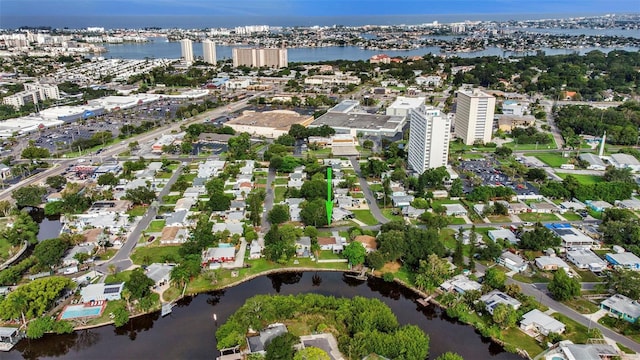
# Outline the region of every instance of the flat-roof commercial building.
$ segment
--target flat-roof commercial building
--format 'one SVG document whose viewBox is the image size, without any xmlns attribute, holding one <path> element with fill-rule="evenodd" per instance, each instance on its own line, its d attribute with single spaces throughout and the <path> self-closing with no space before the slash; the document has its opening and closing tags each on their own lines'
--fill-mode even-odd
<svg viewBox="0 0 640 360">
<path fill-rule="evenodd" d="M 421 104 L 418 108 L 408 108 L 410 123 L 408 162 L 411 168 L 421 175 L 425 170 L 439 167 L 446 166 L 448 162 L 448 155 L 451 124 L 451 119 L 445 116 L 442 116 L 439 110 Z M 402 114 L 405 109 L 398 109 L 394 112 Z"/>
<path fill-rule="evenodd" d="M 227 122 L 225 125 L 231 127 L 237 132 L 246 132 L 255 136 L 264 136 L 268 138 L 275 138 L 287 133 L 293 124 L 299 124 L 306 127 L 310 125 L 313 121 L 313 116 L 309 115 L 302 115 L 296 112 L 288 110 L 275 110 L 273 111 L 260 112 L 250 111 L 244 111 L 242 115 Z"/>
<path fill-rule="evenodd" d="M 472 145 L 477 141 L 484 143 L 490 142 L 492 137 L 493 122 L 496 98 L 477 89 L 471 90 L 459 90 L 457 93 L 457 108 L 454 123 L 456 137 L 461 138 L 466 145 Z"/>
<path fill-rule="evenodd" d="M 232 53 L 233 67 L 245 66 L 250 67 L 259 67 L 282 68 L 288 66 L 288 56 L 286 48 L 233 48 Z"/>
<path fill-rule="evenodd" d="M 203 51 L 203 56 L 204 62 L 214 65 L 216 65 L 217 61 L 216 56 L 216 47 L 215 42 L 212 41 L 208 39 L 206 39 L 202 41 Z"/>
<path fill-rule="evenodd" d="M 358 102 L 353 100 L 345 100 L 333 107 L 326 113 L 316 119 L 309 127 L 319 127 L 325 125 L 333 128 L 337 133 L 344 134 L 349 134 L 356 136 L 360 133 L 364 135 L 392 137 L 401 132 L 406 122 L 406 118 L 401 116 L 395 116 L 371 114 L 357 110 Z"/>
<path fill-rule="evenodd" d="M 632 172 L 636 172 L 640 171 L 640 161 L 633 156 L 628 154 L 620 153 L 610 155 L 609 159 L 611 164 L 618 168 L 629 168 Z"/>
<path fill-rule="evenodd" d="M 498 126 L 500 130 L 507 132 L 511 132 L 515 128 L 524 128 L 534 126 L 536 120 L 534 116 L 530 115 L 496 115 L 498 122 Z"/>
<path fill-rule="evenodd" d="M 417 97 L 415 98 L 400 96 L 396 98 L 396 99 L 386 110 L 386 115 L 395 116 L 408 116 L 410 111 L 414 109 L 418 109 L 425 104 L 426 98 L 424 97 Z"/>
<path fill-rule="evenodd" d="M 182 39 L 181 41 L 180 39 L 181 49 L 181 56 L 184 61 L 188 63 L 194 63 L 193 44 L 192 40 L 188 39 Z"/>
</svg>

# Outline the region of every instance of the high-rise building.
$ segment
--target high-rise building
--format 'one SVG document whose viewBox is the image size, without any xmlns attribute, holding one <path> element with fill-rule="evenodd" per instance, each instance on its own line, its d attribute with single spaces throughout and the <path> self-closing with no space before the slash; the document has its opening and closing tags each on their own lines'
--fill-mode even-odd
<svg viewBox="0 0 640 360">
<path fill-rule="evenodd" d="M 180 39 L 181 46 L 181 50 L 182 58 L 185 62 L 189 63 L 193 63 L 194 61 L 193 48 L 193 42 L 189 39 L 182 39 L 181 41 Z"/>
<path fill-rule="evenodd" d="M 493 122 L 496 98 L 477 89 L 469 90 L 461 90 L 457 91 L 457 98 L 456 113 L 454 122 L 455 134 L 459 138 L 467 145 L 472 145 L 477 141 L 485 143 L 490 142 L 492 137 Z"/>
<path fill-rule="evenodd" d="M 260 67 L 281 68 L 288 66 L 287 48 L 235 48 L 232 50 L 233 66 L 236 67 L 241 66 L 256 67 Z"/>
<path fill-rule="evenodd" d="M 204 62 L 214 65 L 216 65 L 216 46 L 214 42 L 208 39 L 206 39 L 202 41 Z"/>
<path fill-rule="evenodd" d="M 409 112 L 410 126 L 408 156 L 408 163 L 411 168 L 418 173 L 421 174 L 428 169 L 436 168 L 447 165 L 451 126 L 451 119 L 441 114 L 439 110 L 424 104 L 417 108 L 413 108 Z"/>
</svg>

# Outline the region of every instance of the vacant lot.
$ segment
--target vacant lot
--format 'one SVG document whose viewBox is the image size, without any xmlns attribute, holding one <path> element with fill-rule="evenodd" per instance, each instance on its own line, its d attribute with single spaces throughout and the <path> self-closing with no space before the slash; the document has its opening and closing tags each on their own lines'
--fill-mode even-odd
<svg viewBox="0 0 640 360">
<path fill-rule="evenodd" d="M 367 225 L 374 225 L 378 224 L 378 222 L 373 216 L 369 210 L 355 210 L 351 211 L 354 213 L 356 219 L 366 224 Z"/>
<path fill-rule="evenodd" d="M 556 173 L 556 175 L 557 175 L 563 179 L 570 175 L 577 179 L 581 184 L 586 185 L 591 185 L 596 183 L 603 182 L 604 180 L 602 176 L 593 175 L 575 174 L 560 173 Z"/>
<path fill-rule="evenodd" d="M 561 153 L 539 153 L 535 154 L 536 159 L 537 158 L 541 161 L 550 166 L 555 168 L 559 168 L 562 164 L 564 164 L 568 163 L 569 158 L 564 158 Z"/>
</svg>

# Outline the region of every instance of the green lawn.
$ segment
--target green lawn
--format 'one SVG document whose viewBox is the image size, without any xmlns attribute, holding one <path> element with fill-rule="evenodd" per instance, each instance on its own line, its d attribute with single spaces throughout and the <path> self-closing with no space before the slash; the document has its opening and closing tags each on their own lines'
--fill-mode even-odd
<svg viewBox="0 0 640 360">
<path fill-rule="evenodd" d="M 535 222 L 542 221 L 540 222 L 549 221 L 559 221 L 559 219 L 556 215 L 552 214 L 542 213 L 521 213 L 523 214 L 518 214 L 518 216 L 521 220 L 529 222 Z"/>
<path fill-rule="evenodd" d="M 607 327 L 612 329 L 617 332 L 623 334 L 628 337 L 637 342 L 640 342 L 640 333 L 630 322 L 610 316 L 604 316 L 597 322 Z"/>
<path fill-rule="evenodd" d="M 143 265 L 145 262 L 149 264 L 152 263 L 177 262 L 181 260 L 179 253 L 180 246 L 150 246 L 146 247 L 141 247 L 135 249 L 131 256 L 133 263 L 139 265 Z"/>
<path fill-rule="evenodd" d="M 265 178 L 260 178 L 256 180 L 256 183 L 259 184 L 267 184 L 267 179 Z"/>
<path fill-rule="evenodd" d="M 274 203 L 276 203 L 276 204 L 281 202 L 284 201 L 284 197 L 287 189 L 287 187 L 275 187 L 274 192 L 275 196 Z"/>
<path fill-rule="evenodd" d="M 568 163 L 569 158 L 564 158 L 561 153 L 554 152 L 552 153 L 536 153 L 535 156 L 537 158 L 544 163 L 550 166 L 555 168 L 559 168 L 562 165 Z"/>
<path fill-rule="evenodd" d="M 593 303 L 588 300 L 581 297 L 565 301 L 563 303 L 568 306 L 582 314 L 590 314 L 599 310 L 599 306 Z"/>
<path fill-rule="evenodd" d="M 186 182 L 192 183 L 195 178 L 197 177 L 197 173 L 188 173 L 183 175 Z"/>
<path fill-rule="evenodd" d="M 116 283 L 125 282 L 129 280 L 132 271 L 124 271 L 114 274 L 110 274 L 106 277 L 105 282 L 105 283 L 109 284 Z"/>
<path fill-rule="evenodd" d="M 492 223 L 506 223 L 511 222 L 511 218 L 508 216 L 494 215 L 488 216 L 488 218 Z"/>
<path fill-rule="evenodd" d="M 563 337 L 572 341 L 576 344 L 582 344 L 587 343 L 587 340 L 591 337 L 586 326 L 582 325 L 560 313 L 555 313 L 551 315 L 557 320 L 565 324 L 565 332 L 563 333 Z"/>
<path fill-rule="evenodd" d="M 284 185 L 288 184 L 288 179 L 286 178 L 276 178 L 275 180 L 275 184 L 278 185 Z"/>
<path fill-rule="evenodd" d="M 448 217 L 448 219 L 451 225 L 462 225 L 466 224 L 465 220 L 463 218 L 459 217 Z"/>
<path fill-rule="evenodd" d="M 529 336 L 516 327 L 507 330 L 503 330 L 501 333 L 502 340 L 506 341 L 509 344 L 514 346 L 519 349 L 525 350 L 529 355 L 532 359 L 538 354 L 540 354 L 544 350 L 542 346 L 533 338 Z"/>
<path fill-rule="evenodd" d="M 177 200 L 178 200 L 183 197 L 181 196 L 183 195 L 167 195 L 162 198 L 163 203 L 168 204 L 176 204 Z"/>
<path fill-rule="evenodd" d="M 600 278 L 597 276 L 592 272 L 588 270 L 580 270 L 574 267 L 573 268 L 580 278 L 578 279 L 582 282 L 598 282 L 603 281 L 603 278 Z"/>
<path fill-rule="evenodd" d="M 570 175 L 574 177 L 580 183 L 584 185 L 590 185 L 604 181 L 604 177 L 595 175 L 574 174 L 560 173 L 556 172 L 556 176 L 557 175 L 563 179 Z"/>
<path fill-rule="evenodd" d="M 570 221 L 578 221 L 582 220 L 582 217 L 579 215 L 573 212 L 568 211 L 561 215 L 567 220 Z"/>
<path fill-rule="evenodd" d="M 397 215 L 393 213 L 394 211 L 394 209 L 381 209 L 382 214 L 388 219 L 393 221 L 394 220 L 402 220 L 404 219 L 402 215 Z"/>
<path fill-rule="evenodd" d="M 134 207 L 127 211 L 127 214 L 131 216 L 144 216 L 147 210 L 147 207 L 138 205 L 139 206 L 134 206 Z"/>
<path fill-rule="evenodd" d="M 155 177 L 157 178 L 168 179 L 172 176 L 172 172 L 166 172 L 160 171 L 156 173 Z"/>
<path fill-rule="evenodd" d="M 333 253 L 333 251 L 329 250 L 321 250 L 319 253 L 319 259 L 325 260 L 332 259 L 343 259 L 342 255 Z"/>
<path fill-rule="evenodd" d="M 352 198 L 356 199 L 360 199 L 365 197 L 363 193 L 359 192 L 355 192 L 351 193 Z"/>
<path fill-rule="evenodd" d="M 372 192 L 381 192 L 383 190 L 383 186 L 380 184 L 369 184 L 369 187 Z"/>
<path fill-rule="evenodd" d="M 166 221 L 164 220 L 153 220 L 149 225 L 146 231 L 149 232 L 161 232 L 164 227 L 165 227 Z"/>
<path fill-rule="evenodd" d="M 367 225 L 374 225 L 378 224 L 378 222 L 373 216 L 369 210 L 351 210 L 354 214 L 356 219 L 366 224 Z"/>
</svg>

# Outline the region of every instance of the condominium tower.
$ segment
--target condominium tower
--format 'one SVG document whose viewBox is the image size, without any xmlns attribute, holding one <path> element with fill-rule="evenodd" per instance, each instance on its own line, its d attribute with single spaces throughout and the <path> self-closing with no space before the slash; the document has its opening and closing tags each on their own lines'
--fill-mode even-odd
<svg viewBox="0 0 640 360">
<path fill-rule="evenodd" d="M 193 63 L 194 61 L 193 48 L 193 42 L 189 39 L 182 39 L 181 41 L 180 39 L 181 48 L 181 52 L 182 58 L 185 62 L 189 63 Z"/>
<path fill-rule="evenodd" d="M 455 134 L 459 138 L 467 145 L 472 145 L 477 141 L 484 143 L 490 142 L 492 138 L 494 111 L 496 98 L 477 89 L 469 90 L 461 90 L 457 91 L 457 100 L 456 113 L 454 122 Z"/>
<path fill-rule="evenodd" d="M 410 167 L 417 173 L 422 174 L 425 170 L 439 167 L 447 166 L 451 126 L 451 119 L 441 114 L 439 110 L 422 104 L 419 108 L 414 108 L 409 111 L 410 126 L 408 156 L 408 162 Z"/>
<path fill-rule="evenodd" d="M 287 48 L 234 48 L 232 51 L 233 66 L 261 67 L 280 68 L 287 67 L 288 65 Z"/>
<path fill-rule="evenodd" d="M 208 39 L 206 39 L 202 41 L 203 51 L 203 56 L 204 62 L 214 65 L 216 65 L 216 47 L 214 42 Z"/>
</svg>

